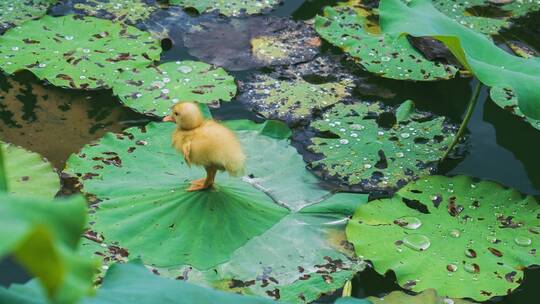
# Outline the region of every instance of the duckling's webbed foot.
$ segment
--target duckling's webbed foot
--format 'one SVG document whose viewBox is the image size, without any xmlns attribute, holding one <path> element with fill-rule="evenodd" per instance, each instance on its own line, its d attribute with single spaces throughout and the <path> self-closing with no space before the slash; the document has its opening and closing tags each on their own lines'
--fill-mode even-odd
<svg viewBox="0 0 540 304">
<path fill-rule="evenodd" d="M 204 190 L 213 187 L 214 183 L 215 176 L 218 170 L 213 167 L 207 167 L 206 169 L 207 173 L 207 177 L 201 179 L 195 180 L 190 183 L 190 187 L 189 187 L 185 190 L 189 192 Z"/>
</svg>

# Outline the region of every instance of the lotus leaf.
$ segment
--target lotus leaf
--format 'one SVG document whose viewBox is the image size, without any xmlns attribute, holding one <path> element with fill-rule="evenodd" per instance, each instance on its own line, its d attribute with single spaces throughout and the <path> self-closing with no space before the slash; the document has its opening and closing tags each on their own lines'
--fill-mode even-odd
<svg viewBox="0 0 540 304">
<path fill-rule="evenodd" d="M 440 297 L 435 290 L 429 289 L 415 296 L 409 295 L 401 291 L 395 291 L 381 298 L 373 297 L 367 298 L 374 304 L 451 304 L 449 303 L 458 304 L 472 304 L 472 302 L 466 300 L 458 299 L 452 299 Z"/>
<path fill-rule="evenodd" d="M 135 25 L 149 18 L 152 13 L 158 8 L 155 3 L 145 0 L 85 0 L 74 4 L 74 8 L 82 12 L 86 15 L 103 18 L 132 25 Z"/>
<path fill-rule="evenodd" d="M 87 304 L 123 304 L 136 302 L 142 304 L 164 303 L 189 304 L 211 304 L 215 303 L 226 304 L 268 304 L 276 302 L 261 297 L 237 295 L 214 290 L 186 283 L 163 278 L 153 274 L 137 261 L 132 263 L 113 265 L 108 272 L 96 295 L 84 298 L 80 303 Z M 34 280 L 24 285 L 12 284 L 9 289 L 0 287 L 0 302 L 5 303 L 30 304 L 47 304 L 46 298 Z"/>
<path fill-rule="evenodd" d="M 539 206 L 533 197 L 524 197 L 518 192 L 487 181 L 477 181 L 465 176 L 451 177 L 433 176 L 409 184 L 397 192 L 393 198 L 375 201 L 358 209 L 347 227 L 347 238 L 354 244 L 357 254 L 371 260 L 377 272 L 383 274 L 390 270 L 395 272 L 399 284 L 403 287 L 418 292 L 432 287 L 441 295 L 458 298 L 470 298 L 483 301 L 498 295 L 505 295 L 519 286 L 523 279 L 523 268 L 540 264 L 540 260 L 536 252 L 540 239 L 538 220 Z"/>
<path fill-rule="evenodd" d="M 327 293 L 340 288 L 358 272 L 364 269 L 364 263 L 354 259 L 349 243 L 345 241 L 344 227 L 349 216 L 358 205 L 367 202 L 367 196 L 355 194 L 336 194 L 320 203 L 304 208 L 300 212 L 289 214 L 273 227 L 262 235 L 251 240 L 236 251 L 227 262 L 202 272 L 187 266 L 171 270 L 163 269 L 159 270 L 162 275 L 180 278 L 192 282 L 240 293 L 261 295 L 293 303 L 309 303 L 315 300 L 323 293 Z"/>
<path fill-rule="evenodd" d="M 3 165 L 0 171 L 0 175 L 4 178 L 6 187 L 3 191 L 14 194 L 29 196 L 46 199 L 52 199 L 60 189 L 60 182 L 59 177 L 49 163 L 38 154 L 28 151 L 16 146 L 0 142 L 0 149 L 3 156 Z"/>
<path fill-rule="evenodd" d="M 501 28 L 510 26 L 509 18 L 514 17 L 514 18 L 526 15 L 530 12 L 535 11 L 540 9 L 540 4 L 534 0 L 529 0 L 509 1 L 505 4 L 499 5 L 490 4 L 490 2 L 485 0 L 461 0 L 457 1 L 435 0 L 432 2 L 437 9 L 461 24 L 481 33 L 492 35 L 498 33 Z M 498 8 L 500 16 L 495 16 L 498 18 L 493 18 L 476 15 L 475 12 L 483 8 Z"/>
<path fill-rule="evenodd" d="M 452 141 L 456 130 L 456 126 L 449 124 L 444 117 L 437 117 L 433 115 L 415 110 L 412 101 L 406 101 L 396 109 L 386 107 L 380 103 L 358 103 L 350 105 L 339 104 L 322 115 L 323 119 L 317 120 L 311 123 L 311 127 L 322 134 L 330 132 L 332 136 L 324 137 L 316 136 L 311 139 L 312 144 L 307 148 L 311 151 L 322 155 L 322 159 L 309 162 L 310 167 L 314 169 L 321 167 L 327 176 L 339 179 L 349 185 L 359 186 L 364 191 L 382 190 L 387 191 L 400 187 L 410 181 L 433 172 L 435 163 L 444 153 L 448 146 Z"/>
<path fill-rule="evenodd" d="M 38 278 L 50 298 L 61 303 L 73 303 L 76 299 L 90 291 L 95 268 L 94 263 L 74 253 L 84 228 L 86 217 L 86 203 L 83 197 L 77 197 L 62 201 L 53 202 L 36 198 L 29 199 L 18 196 L 10 196 L 0 192 L 0 242 L 0 257 L 11 255 L 31 274 Z"/>
<path fill-rule="evenodd" d="M 109 261 L 122 261 L 141 256 L 145 263 L 154 267 L 156 273 L 222 289 L 295 301 L 312 301 L 323 293 L 338 289 L 359 270 L 363 268 L 363 263 L 352 259 L 343 232 L 345 222 L 353 207 L 366 201 L 368 196 L 353 194 L 334 194 L 319 187 L 319 181 L 306 169 L 301 157 L 287 140 L 291 131 L 280 123 L 272 121 L 261 124 L 245 121 L 231 121 L 226 125 L 236 131 L 247 156 L 247 175 L 241 179 L 218 175 L 217 186 L 215 190 L 186 194 L 187 181 L 203 174 L 201 170 L 188 169 L 179 154 L 170 147 L 170 135 L 174 128 L 172 124 L 150 124 L 144 129 L 129 129 L 123 134 L 105 136 L 97 145 L 88 146 L 68 161 L 66 173 L 80 177 L 84 191 L 97 197 L 91 229 L 86 235 L 85 250 L 90 253 L 98 252 Z M 276 170 L 275 164 L 280 164 L 280 170 Z"/>
<path fill-rule="evenodd" d="M 383 77 L 404 80 L 412 80 L 427 81 L 452 78 L 457 71 L 457 67 L 427 60 L 410 44 L 406 36 L 374 33 L 369 32 L 366 28 L 367 19 L 356 10 L 346 5 L 334 7 L 327 7 L 324 11 L 324 16 L 316 16 L 315 29 L 324 39 L 341 48 L 355 59 L 367 70 Z M 353 5 L 358 1 L 352 1 Z"/>
<path fill-rule="evenodd" d="M 290 19 L 273 17 L 252 17 L 245 19 L 220 19 L 201 22 L 191 27 L 185 34 L 183 39 L 190 55 L 194 56 L 203 61 L 234 71 L 244 70 L 271 65 L 285 65 L 308 61 L 312 59 L 318 54 L 320 41 L 316 33 L 308 23 L 300 21 L 296 22 Z"/>
<path fill-rule="evenodd" d="M 230 101 L 236 94 L 236 85 L 233 77 L 221 68 L 215 68 L 206 63 L 194 61 L 179 61 L 165 63 L 156 67 L 130 70 L 123 73 L 113 86 L 113 92 L 128 106 L 142 113 L 164 116 L 169 114 L 171 106 L 180 101 L 192 101 L 202 103 L 208 103 L 221 101 Z"/>
<path fill-rule="evenodd" d="M 55 85 L 63 87 L 81 89 L 93 89 L 110 87 L 122 71 L 148 66 L 153 60 L 159 60 L 161 49 L 158 41 L 151 38 L 149 34 L 132 27 L 109 21 L 90 17 L 69 16 L 57 17 L 46 16 L 38 20 L 30 21 L 10 30 L 0 37 L 0 66 L 6 72 L 11 74 L 19 70 L 28 69 L 40 78 L 45 79 Z"/>
<path fill-rule="evenodd" d="M 407 33 L 414 36 L 431 36 L 443 42 L 460 62 L 464 66 L 470 71 L 484 84 L 493 87 L 511 88 L 516 94 L 518 98 L 518 105 L 522 113 L 532 119 L 540 119 L 540 92 L 537 88 L 540 83 L 540 58 L 531 58 L 527 59 L 512 55 L 501 49 L 485 36 L 459 24 L 438 11 L 429 0 L 413 0 L 407 4 L 399 0 L 382 0 L 380 6 L 381 26 L 385 33 L 396 34 Z"/>
<path fill-rule="evenodd" d="M 511 89 L 498 87 L 495 87 L 490 90 L 490 95 L 492 100 L 500 107 L 511 112 L 513 114 L 521 118 L 528 123 L 533 127 L 540 130 L 540 120 L 536 120 L 528 117 L 524 115 L 521 111 L 518 106 L 518 102 L 517 98 L 514 93 Z"/>
<path fill-rule="evenodd" d="M 48 8 L 57 2 L 57 0 L 4 0 L 0 2 L 0 34 L 14 25 L 18 25 L 28 20 L 41 17 L 46 14 Z"/>
<path fill-rule="evenodd" d="M 239 99 L 244 103 L 249 105 L 255 111 L 268 118 L 279 119 L 292 123 L 310 119 L 312 114 L 349 98 L 354 85 L 352 76 L 345 74 L 339 75 L 339 69 L 336 65 L 332 65 L 335 69 L 336 80 L 323 83 L 309 83 L 301 77 L 308 76 L 308 73 L 321 76 L 319 67 L 323 68 L 329 61 L 324 59 L 320 61 L 317 60 L 284 69 L 271 74 L 256 74 L 248 79 L 242 86 L 243 93 Z"/>
<path fill-rule="evenodd" d="M 175 5 L 179 5 L 185 8 L 194 8 L 200 13 L 217 11 L 221 14 L 227 16 L 238 16 L 248 14 L 259 14 L 268 11 L 283 1 L 279 0 L 169 0 L 170 4 Z"/>
</svg>

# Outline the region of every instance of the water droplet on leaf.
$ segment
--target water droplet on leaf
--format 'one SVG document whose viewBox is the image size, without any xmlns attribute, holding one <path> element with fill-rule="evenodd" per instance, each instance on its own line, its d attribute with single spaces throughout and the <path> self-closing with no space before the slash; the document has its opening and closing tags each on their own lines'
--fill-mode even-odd
<svg viewBox="0 0 540 304">
<path fill-rule="evenodd" d="M 406 246 L 414 250 L 419 251 L 423 251 L 427 250 L 430 246 L 431 244 L 429 239 L 427 236 L 419 234 L 412 234 L 404 237 L 403 241 Z"/>
</svg>

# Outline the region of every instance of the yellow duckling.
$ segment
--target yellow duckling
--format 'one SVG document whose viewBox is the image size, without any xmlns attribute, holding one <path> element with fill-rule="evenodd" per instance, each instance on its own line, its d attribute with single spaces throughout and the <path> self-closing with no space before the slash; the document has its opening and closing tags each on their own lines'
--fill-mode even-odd
<svg viewBox="0 0 540 304">
<path fill-rule="evenodd" d="M 214 185 L 214 181 L 217 171 L 226 171 L 232 176 L 238 176 L 243 174 L 245 157 L 239 142 L 234 133 L 222 125 L 213 120 L 205 120 L 199 108 L 195 103 L 187 102 L 178 103 L 173 106 L 171 115 L 165 117 L 163 121 L 175 122 L 177 126 L 172 135 L 172 139 L 173 147 L 183 154 L 185 160 L 189 167 L 192 164 L 204 167 L 207 173 L 206 178 L 199 179 L 191 182 L 190 186 L 186 191 L 196 191 L 210 188 Z"/>
</svg>

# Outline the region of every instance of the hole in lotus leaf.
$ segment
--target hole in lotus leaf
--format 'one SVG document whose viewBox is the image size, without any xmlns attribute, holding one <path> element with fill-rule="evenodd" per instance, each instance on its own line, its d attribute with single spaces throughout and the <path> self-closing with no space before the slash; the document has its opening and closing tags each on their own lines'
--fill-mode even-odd
<svg viewBox="0 0 540 304">
<path fill-rule="evenodd" d="M 530 252 L 531 246 L 535 246 L 540 240 L 539 234 L 529 233 L 529 229 L 536 227 L 536 216 L 540 208 L 538 203 L 532 196 L 522 196 L 518 192 L 488 181 L 475 181 L 471 178 L 463 176 L 449 177 L 433 176 L 423 178 L 409 184 L 400 190 L 391 198 L 377 200 L 359 207 L 346 229 L 347 239 L 355 245 L 356 254 L 372 261 L 375 270 L 382 275 L 393 269 L 400 286 L 418 292 L 431 288 L 435 289 L 438 293 L 457 298 L 472 298 L 482 302 L 493 296 L 504 295 L 519 287 L 523 280 L 524 268 L 538 264 L 538 257 Z M 424 213 L 408 206 L 407 202 L 414 201 L 420 202 L 447 199 L 439 193 L 445 193 L 452 189 L 449 200 L 458 209 L 458 202 L 473 201 L 477 198 L 481 198 L 481 203 L 475 208 L 463 208 L 454 216 L 449 216 L 446 208 L 438 208 L 430 204 L 424 205 L 429 213 Z M 512 214 L 512 223 L 524 223 L 513 228 L 501 226 L 501 214 Z M 395 240 L 400 240 L 404 246 L 400 246 Z M 398 246 L 399 250 L 387 250 Z M 506 215 L 503 220 L 508 222 Z"/>
<path fill-rule="evenodd" d="M 377 116 L 377 123 L 380 128 L 390 129 L 390 128 L 394 126 L 397 122 L 396 116 L 391 112 L 383 112 Z"/>
<path fill-rule="evenodd" d="M 173 46 L 173 41 L 169 38 L 165 38 L 161 40 L 161 48 L 164 50 L 162 51 L 167 51 L 171 49 Z"/>
</svg>

